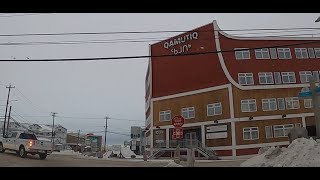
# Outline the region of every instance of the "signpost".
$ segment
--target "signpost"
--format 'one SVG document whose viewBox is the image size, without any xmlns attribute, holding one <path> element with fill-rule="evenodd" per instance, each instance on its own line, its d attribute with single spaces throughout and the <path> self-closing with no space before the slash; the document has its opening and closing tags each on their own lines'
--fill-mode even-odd
<svg viewBox="0 0 320 180">
<path fill-rule="evenodd" d="M 183 117 L 181 116 L 175 116 L 172 120 L 172 124 L 175 128 L 174 129 L 173 128 L 172 139 L 176 140 L 174 139 L 182 139 L 183 137 L 183 131 L 182 126 L 184 125 L 184 121 L 185 121 Z"/>
</svg>

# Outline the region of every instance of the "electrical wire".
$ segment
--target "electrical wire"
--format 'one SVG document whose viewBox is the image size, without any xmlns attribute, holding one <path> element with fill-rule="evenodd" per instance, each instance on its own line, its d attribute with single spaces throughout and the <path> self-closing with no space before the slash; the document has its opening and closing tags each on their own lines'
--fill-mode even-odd
<svg viewBox="0 0 320 180">
<path fill-rule="evenodd" d="M 232 29 L 212 30 L 190 30 L 186 31 L 180 30 L 169 30 L 149 31 L 124 31 L 104 32 L 74 32 L 54 33 L 34 33 L 14 34 L 0 34 L 0 37 L 25 36 L 56 36 L 75 35 L 92 35 L 111 34 L 141 34 L 168 33 L 172 33 L 201 32 L 205 32 L 224 31 L 230 31 L 234 32 L 239 31 L 268 31 L 295 30 L 320 30 L 320 28 L 310 27 L 306 27 L 304 28 L 262 28 L 242 29 Z"/>
<path fill-rule="evenodd" d="M 238 50 L 233 49 L 231 50 L 212 51 L 197 53 L 190 53 L 171 55 L 173 54 L 163 55 L 150 55 L 132 56 L 112 57 L 106 57 L 86 58 L 69 58 L 49 59 L 18 59 L 20 60 L 15 59 L 15 60 L 10 59 L 4 60 L 6 59 L 0 59 L 1 62 L 48 62 L 69 61 L 103 61 L 110 60 L 131 59 L 152 58 L 170 57 L 187 56 L 203 55 L 208 54 L 226 53 L 229 52 L 234 52 Z M 301 45 L 312 44 L 316 44 L 320 43 L 320 41 L 309 41 L 309 42 L 286 44 L 274 46 L 264 46 L 252 48 L 248 48 L 245 50 L 251 50 L 267 48 L 288 47 Z"/>
</svg>

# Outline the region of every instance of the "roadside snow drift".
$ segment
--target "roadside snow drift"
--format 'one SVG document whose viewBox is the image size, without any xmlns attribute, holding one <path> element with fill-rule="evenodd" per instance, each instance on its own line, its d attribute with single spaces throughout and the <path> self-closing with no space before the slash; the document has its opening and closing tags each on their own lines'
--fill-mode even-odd
<svg viewBox="0 0 320 180">
<path fill-rule="evenodd" d="M 81 153 L 73 151 L 74 150 L 63 150 L 65 151 L 56 152 L 56 151 L 51 154 L 65 155 L 81 155 Z"/>
<path fill-rule="evenodd" d="M 122 145 L 121 149 L 121 153 L 124 157 L 125 158 L 132 158 L 130 157 L 134 155 L 136 157 L 138 156 L 132 151 L 131 151 L 130 147 L 126 146 L 128 147 L 123 147 Z M 108 151 L 102 156 L 105 158 L 109 158 L 112 153 L 112 151 Z M 120 151 L 113 151 L 113 154 L 115 154 L 119 155 L 120 153 Z"/>
<path fill-rule="evenodd" d="M 168 165 L 167 165 L 163 167 L 183 167 L 183 166 L 172 161 L 173 162 L 169 162 Z"/>
<path fill-rule="evenodd" d="M 309 139 L 304 138 L 300 138 L 295 140 L 286 148 L 273 147 L 267 148 L 261 148 L 258 155 L 244 162 L 239 166 L 243 167 L 320 167 L 320 141 L 316 141 L 311 138 Z"/>
</svg>

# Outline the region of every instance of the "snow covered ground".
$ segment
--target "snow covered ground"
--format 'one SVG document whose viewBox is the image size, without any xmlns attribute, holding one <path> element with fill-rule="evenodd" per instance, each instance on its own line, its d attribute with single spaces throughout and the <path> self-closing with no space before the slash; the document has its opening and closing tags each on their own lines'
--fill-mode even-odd
<svg viewBox="0 0 320 180">
<path fill-rule="evenodd" d="M 73 151 L 74 150 L 65 150 L 63 151 L 58 152 L 54 152 L 51 154 L 65 155 L 81 155 L 81 153 Z"/>
<path fill-rule="evenodd" d="M 185 167 L 181 165 L 176 163 L 173 161 L 172 161 L 168 163 L 169 164 L 163 167 Z"/>
<path fill-rule="evenodd" d="M 261 148 L 258 155 L 242 163 L 240 167 L 320 167 L 320 142 L 316 141 L 311 138 L 309 139 L 304 138 L 300 138 L 295 140 L 286 148 L 272 147 L 266 148 Z"/>
</svg>

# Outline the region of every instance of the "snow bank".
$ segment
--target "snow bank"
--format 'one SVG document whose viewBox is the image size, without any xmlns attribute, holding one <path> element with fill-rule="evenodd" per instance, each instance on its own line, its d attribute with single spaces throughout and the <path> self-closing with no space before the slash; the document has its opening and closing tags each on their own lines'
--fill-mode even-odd
<svg viewBox="0 0 320 180">
<path fill-rule="evenodd" d="M 267 148 L 261 148 L 258 155 L 242 163 L 240 167 L 320 167 L 320 142 L 316 141 L 311 138 L 309 139 L 304 138 L 300 138 L 295 140 L 286 148 L 273 147 Z"/>
<path fill-rule="evenodd" d="M 182 165 L 178 164 L 173 161 L 169 162 L 166 166 L 163 167 L 184 167 Z"/>
<path fill-rule="evenodd" d="M 131 151 L 130 147 L 126 146 L 128 147 L 123 147 L 122 145 L 121 149 L 121 153 L 124 157 L 125 158 L 131 158 L 132 154 L 133 155 L 137 157 L 137 155 L 132 151 Z M 120 151 L 108 151 L 105 153 L 104 152 L 103 158 L 110 158 L 110 156 L 112 153 L 113 152 L 113 154 L 115 154 L 119 155 L 120 153 Z"/>
<path fill-rule="evenodd" d="M 63 150 L 65 151 L 56 152 L 56 151 L 51 154 L 65 155 L 81 155 L 81 153 L 73 151 L 74 150 Z"/>
</svg>

